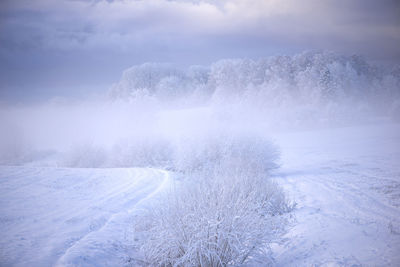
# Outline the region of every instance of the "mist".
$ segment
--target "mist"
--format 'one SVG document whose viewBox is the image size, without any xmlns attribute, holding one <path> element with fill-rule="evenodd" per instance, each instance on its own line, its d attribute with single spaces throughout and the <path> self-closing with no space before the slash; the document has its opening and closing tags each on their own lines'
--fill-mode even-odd
<svg viewBox="0 0 400 267">
<path fill-rule="evenodd" d="M 259 60 L 241 59 L 220 60 L 208 66 L 192 66 L 184 68 L 164 63 L 146 63 L 134 66 L 124 71 L 120 78 L 103 96 L 84 100 L 71 100 L 56 98 L 41 104 L 5 106 L 1 108 L 2 131 L 1 138 L 3 160 L 9 160 L 7 155 L 14 155 L 16 163 L 33 160 L 34 154 L 42 155 L 46 151 L 61 155 L 78 146 L 90 145 L 100 148 L 105 151 L 122 142 L 132 142 L 136 139 L 160 139 L 172 141 L 182 136 L 220 129 L 228 131 L 247 131 L 268 134 L 281 131 L 315 129 L 327 127 L 355 125 L 385 120 L 398 121 L 400 116 L 399 87 L 400 81 L 398 67 L 387 70 L 375 66 L 359 56 L 343 56 L 330 52 L 304 52 L 293 56 L 275 56 Z"/>
<path fill-rule="evenodd" d="M 127 0 L 21 1 L 0 2 L 0 230 L 3 235 L 0 241 L 0 265 L 11 266 L 364 266 L 397 266 L 400 261 L 400 175 L 400 26 L 399 5 L 394 1 L 313 1 L 204 0 L 199 1 L 163 0 L 135 1 Z"/>
</svg>

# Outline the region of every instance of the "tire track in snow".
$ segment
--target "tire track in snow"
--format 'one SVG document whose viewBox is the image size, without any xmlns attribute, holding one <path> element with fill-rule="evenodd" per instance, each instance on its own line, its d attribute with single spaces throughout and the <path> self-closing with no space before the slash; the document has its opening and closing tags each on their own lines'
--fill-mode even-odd
<svg viewBox="0 0 400 267">
<path fill-rule="evenodd" d="M 376 262 L 387 265 L 392 265 L 399 259 L 397 253 L 400 243 L 398 237 L 391 233 L 391 223 L 398 225 L 400 212 L 397 208 L 387 205 L 378 198 L 344 178 L 349 178 L 345 171 L 332 174 L 302 174 L 294 178 L 282 175 L 281 182 L 285 187 L 296 199 L 299 205 L 296 214 L 298 221 L 288 234 L 286 243 L 282 245 L 276 251 L 278 265 L 317 265 L 332 264 L 341 266 L 356 265 L 367 262 Z"/>
<path fill-rule="evenodd" d="M 99 240 L 104 243 L 106 240 L 102 238 L 96 240 L 96 236 L 107 230 L 107 228 L 112 228 L 112 224 L 118 225 L 118 221 L 122 221 L 136 210 L 140 205 L 149 200 L 161 191 L 168 183 L 170 179 L 169 173 L 167 171 L 150 169 L 152 174 L 146 176 L 142 175 L 140 180 L 136 181 L 133 185 L 137 185 L 145 177 L 151 177 L 154 182 L 156 176 L 155 173 L 163 173 L 163 179 L 154 190 L 147 192 L 149 188 L 153 188 L 155 184 L 148 181 L 148 184 L 143 189 L 139 190 L 140 194 L 145 193 L 145 196 L 140 198 L 130 209 L 123 211 L 114 214 L 96 230 L 88 232 L 85 236 L 75 242 L 63 253 L 55 265 L 60 266 L 78 265 L 82 264 L 82 260 L 91 265 L 98 265 L 94 263 L 90 263 L 90 258 L 94 255 L 89 250 L 93 247 L 90 245 Z M 107 254 L 108 252 L 106 251 L 98 251 L 94 253 Z M 85 256 L 85 253 L 93 255 Z M 132 177 L 132 169 L 130 174 Z"/>
</svg>

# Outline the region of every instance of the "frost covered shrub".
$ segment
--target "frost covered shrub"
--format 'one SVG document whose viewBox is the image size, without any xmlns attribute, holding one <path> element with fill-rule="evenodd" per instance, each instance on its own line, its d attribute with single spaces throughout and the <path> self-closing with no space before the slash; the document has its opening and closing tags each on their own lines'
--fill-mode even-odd
<svg viewBox="0 0 400 267">
<path fill-rule="evenodd" d="M 61 163 L 61 165 L 68 167 L 83 168 L 92 168 L 105 167 L 107 160 L 107 153 L 105 149 L 99 146 L 91 144 L 84 144 L 78 145 L 73 146 L 70 150 L 66 152 Z"/>
<path fill-rule="evenodd" d="M 185 143 L 185 153 L 179 153 L 176 157 L 180 160 L 177 165 L 183 173 L 185 179 L 171 186 L 159 200 L 150 207 L 145 217 L 138 218 L 138 222 L 135 226 L 145 259 L 148 265 L 167 266 L 215 266 L 238 265 L 257 262 L 265 264 L 270 263 L 269 252 L 269 244 L 279 237 L 284 233 L 287 220 L 287 214 L 292 208 L 279 187 L 268 179 L 267 171 L 274 165 L 277 153 L 269 143 L 263 144 L 260 139 L 241 136 L 226 138 L 226 135 L 207 137 L 197 143 L 193 142 Z"/>
<path fill-rule="evenodd" d="M 0 165 L 20 165 L 30 161 L 34 159 L 34 152 L 28 140 L 21 129 L 12 124 L 3 122 L 3 128 L 0 132 Z"/>
<path fill-rule="evenodd" d="M 34 159 L 34 154 L 31 148 L 24 140 L 14 139 L 9 140 L 5 141 L 0 139 L 0 165 L 20 165 L 24 163 L 28 162 Z"/>
<path fill-rule="evenodd" d="M 112 158 L 110 161 L 110 165 L 117 167 L 148 167 L 167 168 L 171 165 L 172 149 L 171 144 L 167 140 L 160 137 L 154 137 L 147 137 L 149 138 L 137 137 L 133 140 L 129 140 L 122 141 L 116 144 L 113 148 L 111 152 Z"/>
<path fill-rule="evenodd" d="M 211 179 L 203 177 L 190 181 L 186 181 L 178 188 L 170 192 L 170 197 L 155 206 L 144 221 L 141 218 L 142 230 L 149 232 L 142 247 L 146 260 L 150 265 L 169 266 L 215 266 L 238 265 L 253 261 L 261 261 L 268 264 L 268 245 L 284 232 L 286 217 L 282 215 L 292 208 L 285 199 L 283 192 L 274 184 L 260 177 L 244 177 L 238 176 L 225 176 Z"/>
<path fill-rule="evenodd" d="M 169 142 L 160 137 L 151 136 L 146 138 L 142 137 L 137 137 L 121 140 L 114 145 L 110 150 L 103 147 L 90 144 L 76 145 L 66 152 L 63 158 L 62 165 L 69 167 L 94 168 L 103 167 L 145 167 L 168 168 L 171 166 L 172 152 L 172 148 Z"/>
<path fill-rule="evenodd" d="M 211 133 L 204 136 L 194 136 L 181 140 L 175 149 L 175 153 L 173 161 L 173 166 L 175 170 L 189 174 L 197 172 L 203 173 L 208 172 L 221 172 L 225 173 L 236 172 L 243 172 L 247 175 L 253 174 L 256 175 L 260 174 L 264 175 L 273 169 L 278 167 L 277 162 L 279 155 L 278 149 L 270 142 L 264 138 L 258 135 L 247 134 L 243 133 Z"/>
</svg>

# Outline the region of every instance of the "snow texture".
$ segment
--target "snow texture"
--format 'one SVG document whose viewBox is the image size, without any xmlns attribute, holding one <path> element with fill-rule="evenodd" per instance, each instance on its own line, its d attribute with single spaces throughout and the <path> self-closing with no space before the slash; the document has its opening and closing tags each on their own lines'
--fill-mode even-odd
<svg viewBox="0 0 400 267">
<path fill-rule="evenodd" d="M 282 242 L 274 247 L 276 266 L 397 266 L 400 262 L 400 141 L 400 126 L 391 124 L 363 126 L 285 134 L 276 137 L 282 149 L 282 168 L 276 174 L 276 179 L 288 194 L 295 199 L 298 205 L 296 213 L 297 222 Z"/>
<path fill-rule="evenodd" d="M 0 243 L 0 265 L 5 266 L 118 266 L 127 264 L 133 237 L 131 229 L 133 224 L 132 213 L 169 181 L 168 174 L 162 171 L 150 169 L 78 169 L 35 167 L 0 167 L 0 198 L 1 216 L 0 225 L 2 236 Z"/>
</svg>

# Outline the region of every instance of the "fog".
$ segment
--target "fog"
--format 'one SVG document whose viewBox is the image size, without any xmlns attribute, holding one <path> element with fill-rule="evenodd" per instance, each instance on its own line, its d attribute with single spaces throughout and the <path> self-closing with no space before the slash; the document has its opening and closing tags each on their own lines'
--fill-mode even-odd
<svg viewBox="0 0 400 267">
<path fill-rule="evenodd" d="M 0 5 L 0 233 L 0 266 L 370 266 L 397 266 L 400 261 L 400 164 L 400 4 L 395 0 L 111 0 L 1 0 Z"/>
<path fill-rule="evenodd" d="M 123 147 L 127 157 L 131 157 L 128 147 L 135 151 L 135 145 L 156 146 L 157 142 L 173 143 L 185 137 L 222 131 L 231 132 L 254 132 L 266 136 L 276 132 L 354 125 L 376 122 L 386 118 L 393 121 L 399 121 L 400 114 L 399 89 L 400 81 L 399 68 L 385 69 L 377 67 L 358 56 L 344 56 L 330 52 L 304 52 L 293 56 L 275 56 L 256 60 L 244 59 L 220 60 L 208 66 L 192 66 L 184 68 L 164 63 L 147 63 L 134 66 L 124 71 L 120 79 L 100 97 L 93 98 L 71 99 L 56 98 L 41 104 L 21 105 L 2 105 L 1 110 L 1 157 L 2 163 L 19 164 L 35 161 L 52 165 L 77 165 L 84 167 L 135 165 L 134 160 L 114 159 L 119 148 Z M 77 155 L 77 151 L 101 158 L 94 163 L 88 158 L 86 162 L 72 163 L 71 154 Z"/>
</svg>

